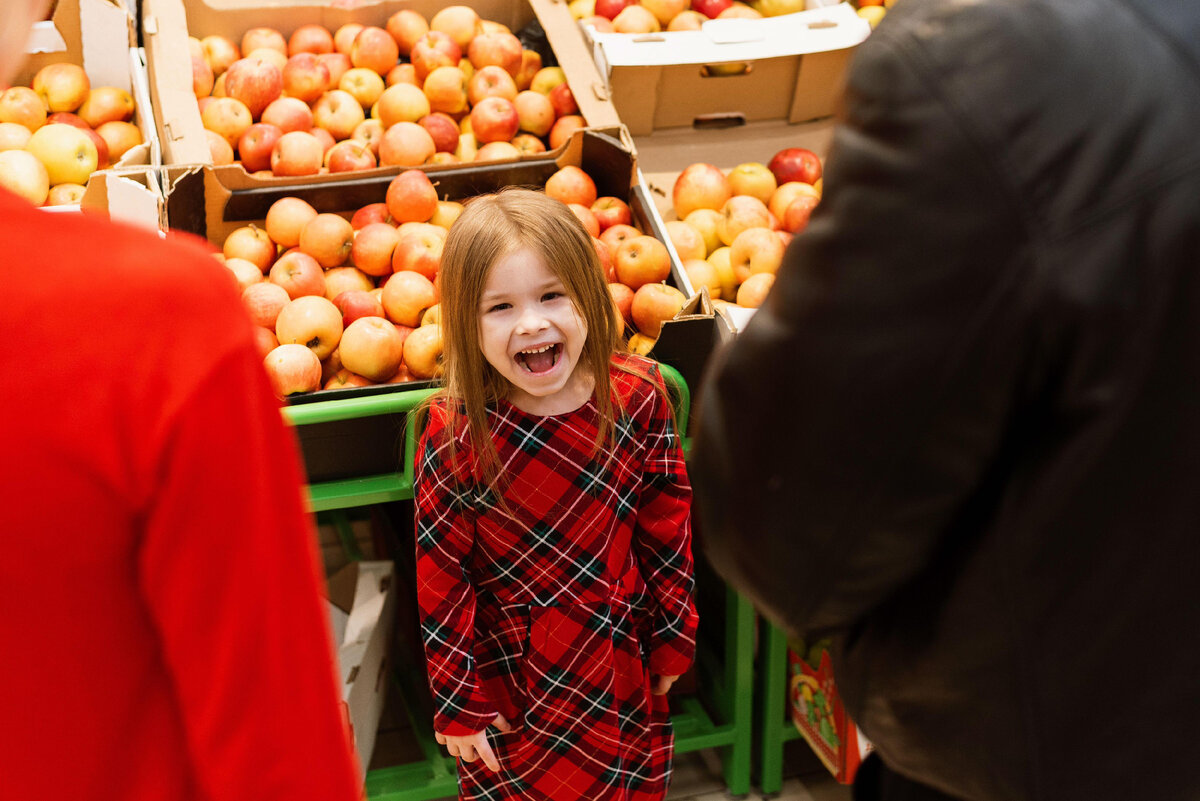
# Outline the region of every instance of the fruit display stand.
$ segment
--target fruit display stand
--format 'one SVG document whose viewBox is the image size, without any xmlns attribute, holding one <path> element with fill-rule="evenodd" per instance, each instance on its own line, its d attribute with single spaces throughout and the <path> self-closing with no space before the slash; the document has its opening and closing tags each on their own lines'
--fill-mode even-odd
<svg viewBox="0 0 1200 801">
<path fill-rule="evenodd" d="M 701 641 L 697 654 L 699 694 L 677 699 L 672 720 L 676 733 L 676 753 L 685 753 L 702 749 L 721 749 L 726 786 L 732 795 L 743 795 L 749 791 L 752 730 L 754 615 L 751 604 L 728 588 L 723 589 L 723 630 L 720 642 Z M 330 512 L 352 559 L 358 552 L 343 511 L 355 507 L 413 498 L 414 457 L 418 433 L 415 415 L 409 414 L 435 390 L 428 386 L 378 395 L 289 405 L 283 411 L 285 419 L 301 433 L 306 426 L 333 423 L 364 416 L 404 414 L 403 452 L 398 462 L 399 471 L 308 484 L 309 509 Z M 392 678 L 423 757 L 422 761 L 371 770 L 366 779 L 367 795 L 377 801 L 416 801 L 452 797 L 456 794 L 455 759 L 448 757 L 434 739 L 429 718 L 419 714 L 423 689 L 412 678 L 422 674 L 413 664 L 400 661 Z M 679 430 L 686 432 L 690 407 L 690 391 L 678 372 L 664 364 L 661 369 L 675 395 Z M 411 565 L 401 564 L 401 572 L 411 573 Z"/>
</svg>

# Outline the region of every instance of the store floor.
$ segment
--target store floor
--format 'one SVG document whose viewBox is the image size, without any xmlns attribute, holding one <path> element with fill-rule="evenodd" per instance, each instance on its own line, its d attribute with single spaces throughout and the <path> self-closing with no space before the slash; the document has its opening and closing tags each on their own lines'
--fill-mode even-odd
<svg viewBox="0 0 1200 801">
<path fill-rule="evenodd" d="M 731 801 L 721 777 L 721 769 L 718 752 L 713 751 L 701 751 L 677 756 L 675 771 L 667 801 Z M 805 755 L 799 754 L 803 772 L 799 775 L 786 778 L 781 793 L 768 797 L 776 801 L 851 801 L 851 789 L 838 784 L 814 759 L 808 760 Z M 757 801 L 765 797 L 753 790 L 745 797 L 746 801 Z"/>
</svg>

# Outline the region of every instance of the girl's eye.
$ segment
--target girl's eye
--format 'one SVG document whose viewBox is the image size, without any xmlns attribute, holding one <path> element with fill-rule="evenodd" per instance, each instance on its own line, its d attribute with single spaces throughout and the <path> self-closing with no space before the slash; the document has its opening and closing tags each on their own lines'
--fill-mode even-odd
<svg viewBox="0 0 1200 801">
<path fill-rule="evenodd" d="M 511 306 L 506 303 L 500 303 L 498 304 L 494 304 L 488 307 L 484 312 L 487 313 L 496 312 L 506 310 Z"/>
<path fill-rule="evenodd" d="M 563 293 L 559 292 L 546 292 L 542 297 L 542 301 L 544 302 L 553 300 L 563 296 Z"/>
</svg>

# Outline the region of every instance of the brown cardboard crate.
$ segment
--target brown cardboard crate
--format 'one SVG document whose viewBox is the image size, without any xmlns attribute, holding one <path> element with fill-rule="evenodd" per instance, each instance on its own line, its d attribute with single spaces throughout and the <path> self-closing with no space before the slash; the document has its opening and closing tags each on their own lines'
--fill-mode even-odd
<svg viewBox="0 0 1200 801">
<path fill-rule="evenodd" d="M 349 21 L 383 27 L 390 15 L 403 8 L 413 9 L 429 17 L 439 9 L 455 4 L 446 0 L 366 0 L 347 8 L 324 0 L 143 0 L 143 24 L 156 121 L 162 143 L 164 164 L 212 164 L 192 86 L 187 38 L 221 34 L 240 42 L 243 33 L 250 28 L 260 26 L 274 27 L 286 36 L 302 24 L 317 23 L 333 30 Z M 554 46 L 555 53 L 588 126 L 603 129 L 619 125 L 616 111 L 606 96 L 597 96 L 593 88 L 601 83 L 597 71 L 586 50 L 567 51 Z M 543 25 L 551 42 L 564 37 L 554 29 L 575 24 L 554 12 L 552 0 L 472 0 L 470 5 L 483 17 L 503 23 L 515 32 L 536 19 Z M 383 167 L 371 172 L 394 174 L 403 168 Z M 297 179 L 264 179 L 264 183 L 296 183 Z"/>
<path fill-rule="evenodd" d="M 636 137 L 661 129 L 737 121 L 784 120 L 795 123 L 831 116 L 843 87 L 844 72 L 854 48 L 869 34 L 870 27 L 846 2 L 839 5 L 770 18 L 708 20 L 701 30 L 642 34 L 598 33 L 590 26 L 582 27 L 604 81 L 604 91 L 612 100 L 622 121 Z"/>
<path fill-rule="evenodd" d="M 34 23 L 26 46 L 27 58 L 13 81 L 14 85 L 30 85 L 37 71 L 50 64 L 66 62 L 83 66 L 92 86 L 113 86 L 132 93 L 136 106 L 133 121 L 141 131 L 144 143 L 127 151 L 110 169 L 120 172 L 157 167 L 161 164 L 161 150 L 154 122 L 143 50 L 137 47 L 132 14 L 124 0 L 59 0 L 51 19 Z M 150 188 L 136 203 L 139 210 L 160 201 L 162 195 Z M 125 217 L 151 227 L 158 227 L 158 218 L 139 215 Z M 103 190 L 92 185 L 104 171 L 99 171 L 89 178 L 88 190 L 95 199 Z"/>
</svg>

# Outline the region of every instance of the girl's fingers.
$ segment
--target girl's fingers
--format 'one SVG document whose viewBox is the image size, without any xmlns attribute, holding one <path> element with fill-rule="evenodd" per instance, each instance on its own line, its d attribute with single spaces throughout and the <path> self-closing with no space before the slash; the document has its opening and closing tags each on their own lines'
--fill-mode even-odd
<svg viewBox="0 0 1200 801">
<path fill-rule="evenodd" d="M 446 745 L 446 739 L 444 735 L 438 732 L 435 732 L 435 738 L 438 744 Z"/>
<path fill-rule="evenodd" d="M 479 748 L 478 754 L 486 766 L 491 770 L 498 773 L 500 769 L 499 763 L 490 746 L 485 740 Z"/>
<path fill-rule="evenodd" d="M 512 728 L 508 721 L 505 719 L 503 715 L 498 713 L 492 723 L 499 731 L 508 732 L 512 730 Z"/>
</svg>

